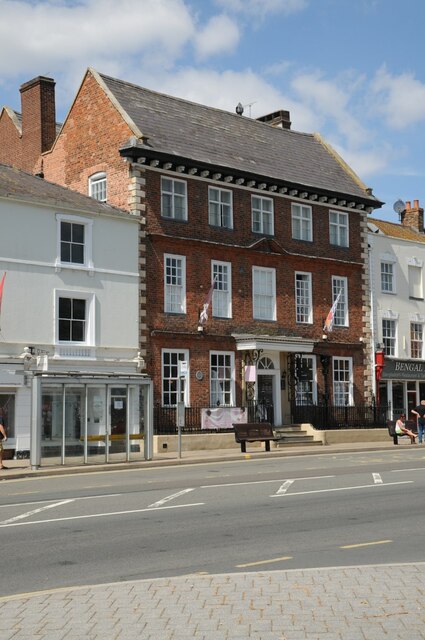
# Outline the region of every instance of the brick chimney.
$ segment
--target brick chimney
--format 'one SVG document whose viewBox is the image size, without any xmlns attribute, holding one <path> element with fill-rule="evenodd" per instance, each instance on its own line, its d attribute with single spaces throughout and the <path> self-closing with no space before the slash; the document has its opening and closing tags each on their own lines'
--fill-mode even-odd
<svg viewBox="0 0 425 640">
<path fill-rule="evenodd" d="M 279 110 L 261 117 L 257 118 L 258 121 L 267 123 L 274 127 L 278 128 L 291 129 L 290 112 L 283 110 Z"/>
<path fill-rule="evenodd" d="M 413 207 L 411 207 L 411 202 L 406 200 L 405 206 L 405 210 L 401 214 L 401 223 L 406 226 L 410 227 L 421 233 L 424 233 L 424 209 L 419 206 L 419 200 L 413 200 Z"/>
<path fill-rule="evenodd" d="M 25 170 L 32 171 L 35 164 L 41 154 L 51 148 L 56 137 L 55 90 L 55 81 L 50 78 L 39 76 L 30 81 L 23 84 L 20 89 L 21 97 L 22 125 L 22 163 Z"/>
</svg>

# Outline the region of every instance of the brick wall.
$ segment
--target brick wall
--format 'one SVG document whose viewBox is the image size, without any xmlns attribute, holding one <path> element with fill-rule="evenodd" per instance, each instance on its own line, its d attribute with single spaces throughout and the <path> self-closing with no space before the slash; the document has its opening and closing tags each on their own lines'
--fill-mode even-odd
<svg viewBox="0 0 425 640">
<path fill-rule="evenodd" d="M 11 118 L 7 110 L 3 109 L 0 116 L 0 163 L 15 166 L 21 168 L 21 158 L 22 142 L 20 132 Z"/>
</svg>

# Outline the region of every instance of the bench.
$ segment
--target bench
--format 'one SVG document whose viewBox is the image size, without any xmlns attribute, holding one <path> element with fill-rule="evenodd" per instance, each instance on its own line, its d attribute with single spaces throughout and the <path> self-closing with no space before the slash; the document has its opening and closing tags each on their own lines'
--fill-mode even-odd
<svg viewBox="0 0 425 640">
<path fill-rule="evenodd" d="M 241 452 L 246 454 L 246 442 L 265 442 L 265 451 L 270 451 L 270 442 L 278 440 L 275 436 L 272 427 L 270 423 L 234 423 L 232 424 L 235 434 L 235 441 L 241 445 Z"/>
<path fill-rule="evenodd" d="M 395 445 L 398 445 L 398 437 L 410 437 L 406 434 L 397 434 L 395 430 L 396 422 L 395 420 L 387 420 L 387 426 L 390 437 L 392 437 Z M 409 420 L 405 422 L 406 429 L 407 428 L 414 433 L 416 432 L 416 421 Z"/>
</svg>

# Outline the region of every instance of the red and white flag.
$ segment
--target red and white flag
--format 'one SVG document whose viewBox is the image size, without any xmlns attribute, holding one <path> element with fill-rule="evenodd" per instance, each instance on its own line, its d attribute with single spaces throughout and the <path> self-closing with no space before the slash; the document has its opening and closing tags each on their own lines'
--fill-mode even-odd
<svg viewBox="0 0 425 640">
<path fill-rule="evenodd" d="M 207 295 L 206 299 L 199 317 L 199 325 L 203 327 L 206 323 L 208 319 L 208 312 L 210 304 L 211 304 L 214 290 L 215 286 L 216 278 L 216 276 L 213 281 L 210 289 Z"/>
<path fill-rule="evenodd" d="M 342 293 L 342 289 L 341 288 L 327 316 L 324 324 L 323 331 L 325 331 L 328 333 L 332 331 L 334 322 L 335 313 Z"/>
<path fill-rule="evenodd" d="M 4 286 L 6 274 L 6 272 L 5 272 L 1 280 L 0 285 L 0 315 L 1 313 L 1 309 L 3 293 Z"/>
</svg>

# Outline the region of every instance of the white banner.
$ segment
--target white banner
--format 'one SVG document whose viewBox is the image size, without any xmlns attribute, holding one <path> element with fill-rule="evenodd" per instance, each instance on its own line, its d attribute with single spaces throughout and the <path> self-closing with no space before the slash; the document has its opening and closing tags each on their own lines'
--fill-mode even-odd
<svg viewBox="0 0 425 640">
<path fill-rule="evenodd" d="M 223 407 L 217 407 L 219 408 L 201 409 L 201 429 L 232 429 L 232 423 L 247 423 L 247 408 Z"/>
</svg>

